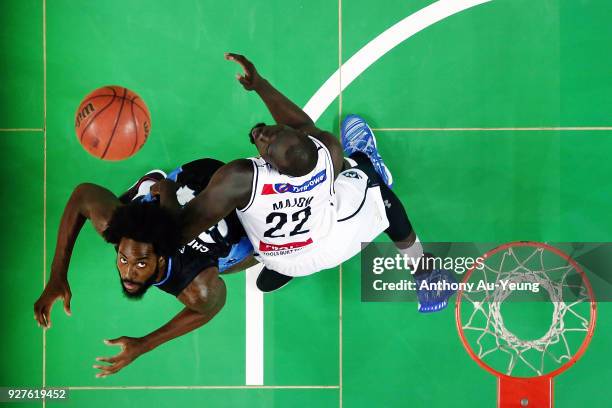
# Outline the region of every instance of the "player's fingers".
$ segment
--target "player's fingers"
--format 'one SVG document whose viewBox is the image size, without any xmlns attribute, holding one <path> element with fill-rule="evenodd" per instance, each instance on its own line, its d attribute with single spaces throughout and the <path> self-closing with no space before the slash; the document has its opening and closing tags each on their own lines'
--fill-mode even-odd
<svg viewBox="0 0 612 408">
<path fill-rule="evenodd" d="M 245 57 L 241 55 L 237 54 L 227 54 L 229 55 L 228 60 L 234 61 L 241 65 L 244 71 L 247 76 L 251 74 L 251 72 L 253 69 L 253 64 Z"/>
<path fill-rule="evenodd" d="M 107 345 L 118 345 L 122 347 L 123 348 L 125 347 L 124 342 L 124 338 L 123 336 L 115 339 L 110 339 L 104 340 L 104 343 Z"/>
<path fill-rule="evenodd" d="M 110 363 L 115 363 L 118 359 L 118 357 L 114 356 L 112 357 L 97 357 L 96 360 L 97 361 L 105 362 Z"/>
<path fill-rule="evenodd" d="M 71 316 L 71 309 L 70 305 L 71 299 L 71 293 L 69 290 L 65 293 L 64 298 L 64 307 L 65 313 L 69 316 Z"/>
<path fill-rule="evenodd" d="M 113 367 L 110 365 L 93 365 L 92 367 L 96 369 L 98 369 L 102 371 L 106 371 L 110 368 L 108 367 Z"/>
<path fill-rule="evenodd" d="M 237 63 L 246 71 L 246 68 L 244 60 L 241 57 L 234 54 L 231 54 L 228 60 L 233 61 Z"/>
<path fill-rule="evenodd" d="M 244 56 L 239 54 L 233 53 L 225 53 L 225 57 L 227 60 L 238 61 L 245 58 Z"/>
<path fill-rule="evenodd" d="M 51 327 L 50 308 L 44 307 L 41 311 L 42 326 L 47 329 Z"/>
<path fill-rule="evenodd" d="M 34 317 L 39 327 L 42 327 L 42 323 L 43 323 L 41 315 L 37 312 L 35 312 Z"/>
<path fill-rule="evenodd" d="M 112 373 L 108 373 L 104 372 L 102 373 L 100 373 L 96 374 L 96 378 L 102 378 L 106 377 Z"/>
<path fill-rule="evenodd" d="M 103 370 L 95 376 L 98 378 L 102 378 L 115 373 L 119 371 L 123 366 L 124 365 L 114 365 L 110 366 L 93 366 L 100 369 Z"/>
<path fill-rule="evenodd" d="M 41 311 L 41 307 L 37 301 L 34 305 L 34 318 L 37 322 L 39 326 L 42 324 Z"/>
<path fill-rule="evenodd" d="M 125 362 L 124 361 L 120 361 L 118 362 L 113 362 L 107 365 L 103 364 L 94 364 L 93 367 L 104 371 L 115 371 L 125 366 Z M 95 359 L 98 360 L 98 359 L 99 358 Z"/>
<path fill-rule="evenodd" d="M 93 367 L 100 370 L 101 371 L 96 374 L 96 378 L 102 378 L 114 373 L 115 371 L 110 370 L 108 367 L 113 367 L 111 366 L 106 366 L 94 365 Z"/>
<path fill-rule="evenodd" d="M 39 309 L 35 314 L 35 318 L 37 322 L 40 327 L 44 327 L 46 325 L 45 322 L 43 313 L 42 309 Z"/>
</svg>

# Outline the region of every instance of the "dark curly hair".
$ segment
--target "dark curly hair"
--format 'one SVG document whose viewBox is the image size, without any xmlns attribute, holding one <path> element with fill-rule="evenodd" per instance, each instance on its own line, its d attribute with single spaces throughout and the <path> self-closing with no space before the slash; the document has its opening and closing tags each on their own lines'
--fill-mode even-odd
<svg viewBox="0 0 612 408">
<path fill-rule="evenodd" d="M 178 224 L 175 217 L 168 210 L 161 208 L 157 202 L 133 202 L 119 207 L 115 210 L 107 227 L 103 234 L 105 240 L 110 244 L 118 245 L 122 238 L 129 238 L 139 242 L 149 243 L 153 245 L 155 253 L 160 256 L 168 257 L 174 254 L 179 246 L 179 231 Z"/>
</svg>

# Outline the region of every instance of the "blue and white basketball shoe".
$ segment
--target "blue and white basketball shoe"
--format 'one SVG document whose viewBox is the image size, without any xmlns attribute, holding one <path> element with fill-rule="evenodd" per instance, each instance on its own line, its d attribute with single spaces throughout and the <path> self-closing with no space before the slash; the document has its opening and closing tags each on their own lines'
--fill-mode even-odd
<svg viewBox="0 0 612 408">
<path fill-rule="evenodd" d="M 145 174 L 124 193 L 118 198 L 122 203 L 126 204 L 133 200 L 138 199 L 142 201 L 150 201 L 150 187 L 162 179 L 166 178 L 166 173 L 158 169 L 154 169 Z"/>
<path fill-rule="evenodd" d="M 355 114 L 351 114 L 346 116 L 341 125 L 341 139 L 345 154 L 349 156 L 356 152 L 364 153 L 370 160 L 374 168 L 386 185 L 392 188 L 393 180 L 391 173 L 383 161 L 377 150 L 376 141 L 374 133 L 363 118 Z"/>
<path fill-rule="evenodd" d="M 415 276 L 417 297 L 418 299 L 418 312 L 424 313 L 437 312 L 447 307 L 449 298 L 457 291 L 450 288 L 444 288 L 445 283 L 451 285 L 457 282 L 451 272 L 443 269 L 436 269 L 423 276 Z M 427 283 L 428 288 L 423 287 L 423 281 Z M 434 288 L 440 284 L 440 288 Z M 434 286 L 433 290 L 430 286 Z"/>
</svg>

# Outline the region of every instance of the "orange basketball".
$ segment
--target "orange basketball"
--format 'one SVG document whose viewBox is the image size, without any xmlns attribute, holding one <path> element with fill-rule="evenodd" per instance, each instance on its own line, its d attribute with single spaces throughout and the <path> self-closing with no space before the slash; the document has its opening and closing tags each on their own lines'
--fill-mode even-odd
<svg viewBox="0 0 612 408">
<path fill-rule="evenodd" d="M 79 106 L 75 116 L 75 128 L 77 137 L 82 146 L 93 156 L 106 160 L 120 160 L 125 159 L 133 155 L 143 146 L 150 132 L 151 126 L 150 113 L 144 101 L 134 92 L 126 88 L 118 86 L 106 86 L 95 90 L 86 96 Z"/>
</svg>

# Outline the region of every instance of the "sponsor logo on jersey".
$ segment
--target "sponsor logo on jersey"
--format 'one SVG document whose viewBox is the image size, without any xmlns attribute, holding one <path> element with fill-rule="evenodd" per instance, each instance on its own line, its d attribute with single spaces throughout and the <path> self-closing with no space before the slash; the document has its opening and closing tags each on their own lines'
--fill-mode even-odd
<svg viewBox="0 0 612 408">
<path fill-rule="evenodd" d="M 350 170 L 352 171 L 346 171 L 341 174 L 344 176 L 350 178 L 360 179 L 362 178 L 357 172 Z"/>
<path fill-rule="evenodd" d="M 259 252 L 275 252 L 286 251 L 304 247 L 313 243 L 313 241 L 310 237 L 308 240 L 304 241 L 294 242 L 283 244 L 272 244 L 260 241 L 259 246 Z"/>
<path fill-rule="evenodd" d="M 267 195 L 289 193 L 300 193 L 312 190 L 317 186 L 323 183 L 327 178 L 326 174 L 326 170 L 323 170 L 315 175 L 309 180 L 300 185 L 295 185 L 288 183 L 264 184 L 262 190 L 261 195 Z"/>
</svg>

